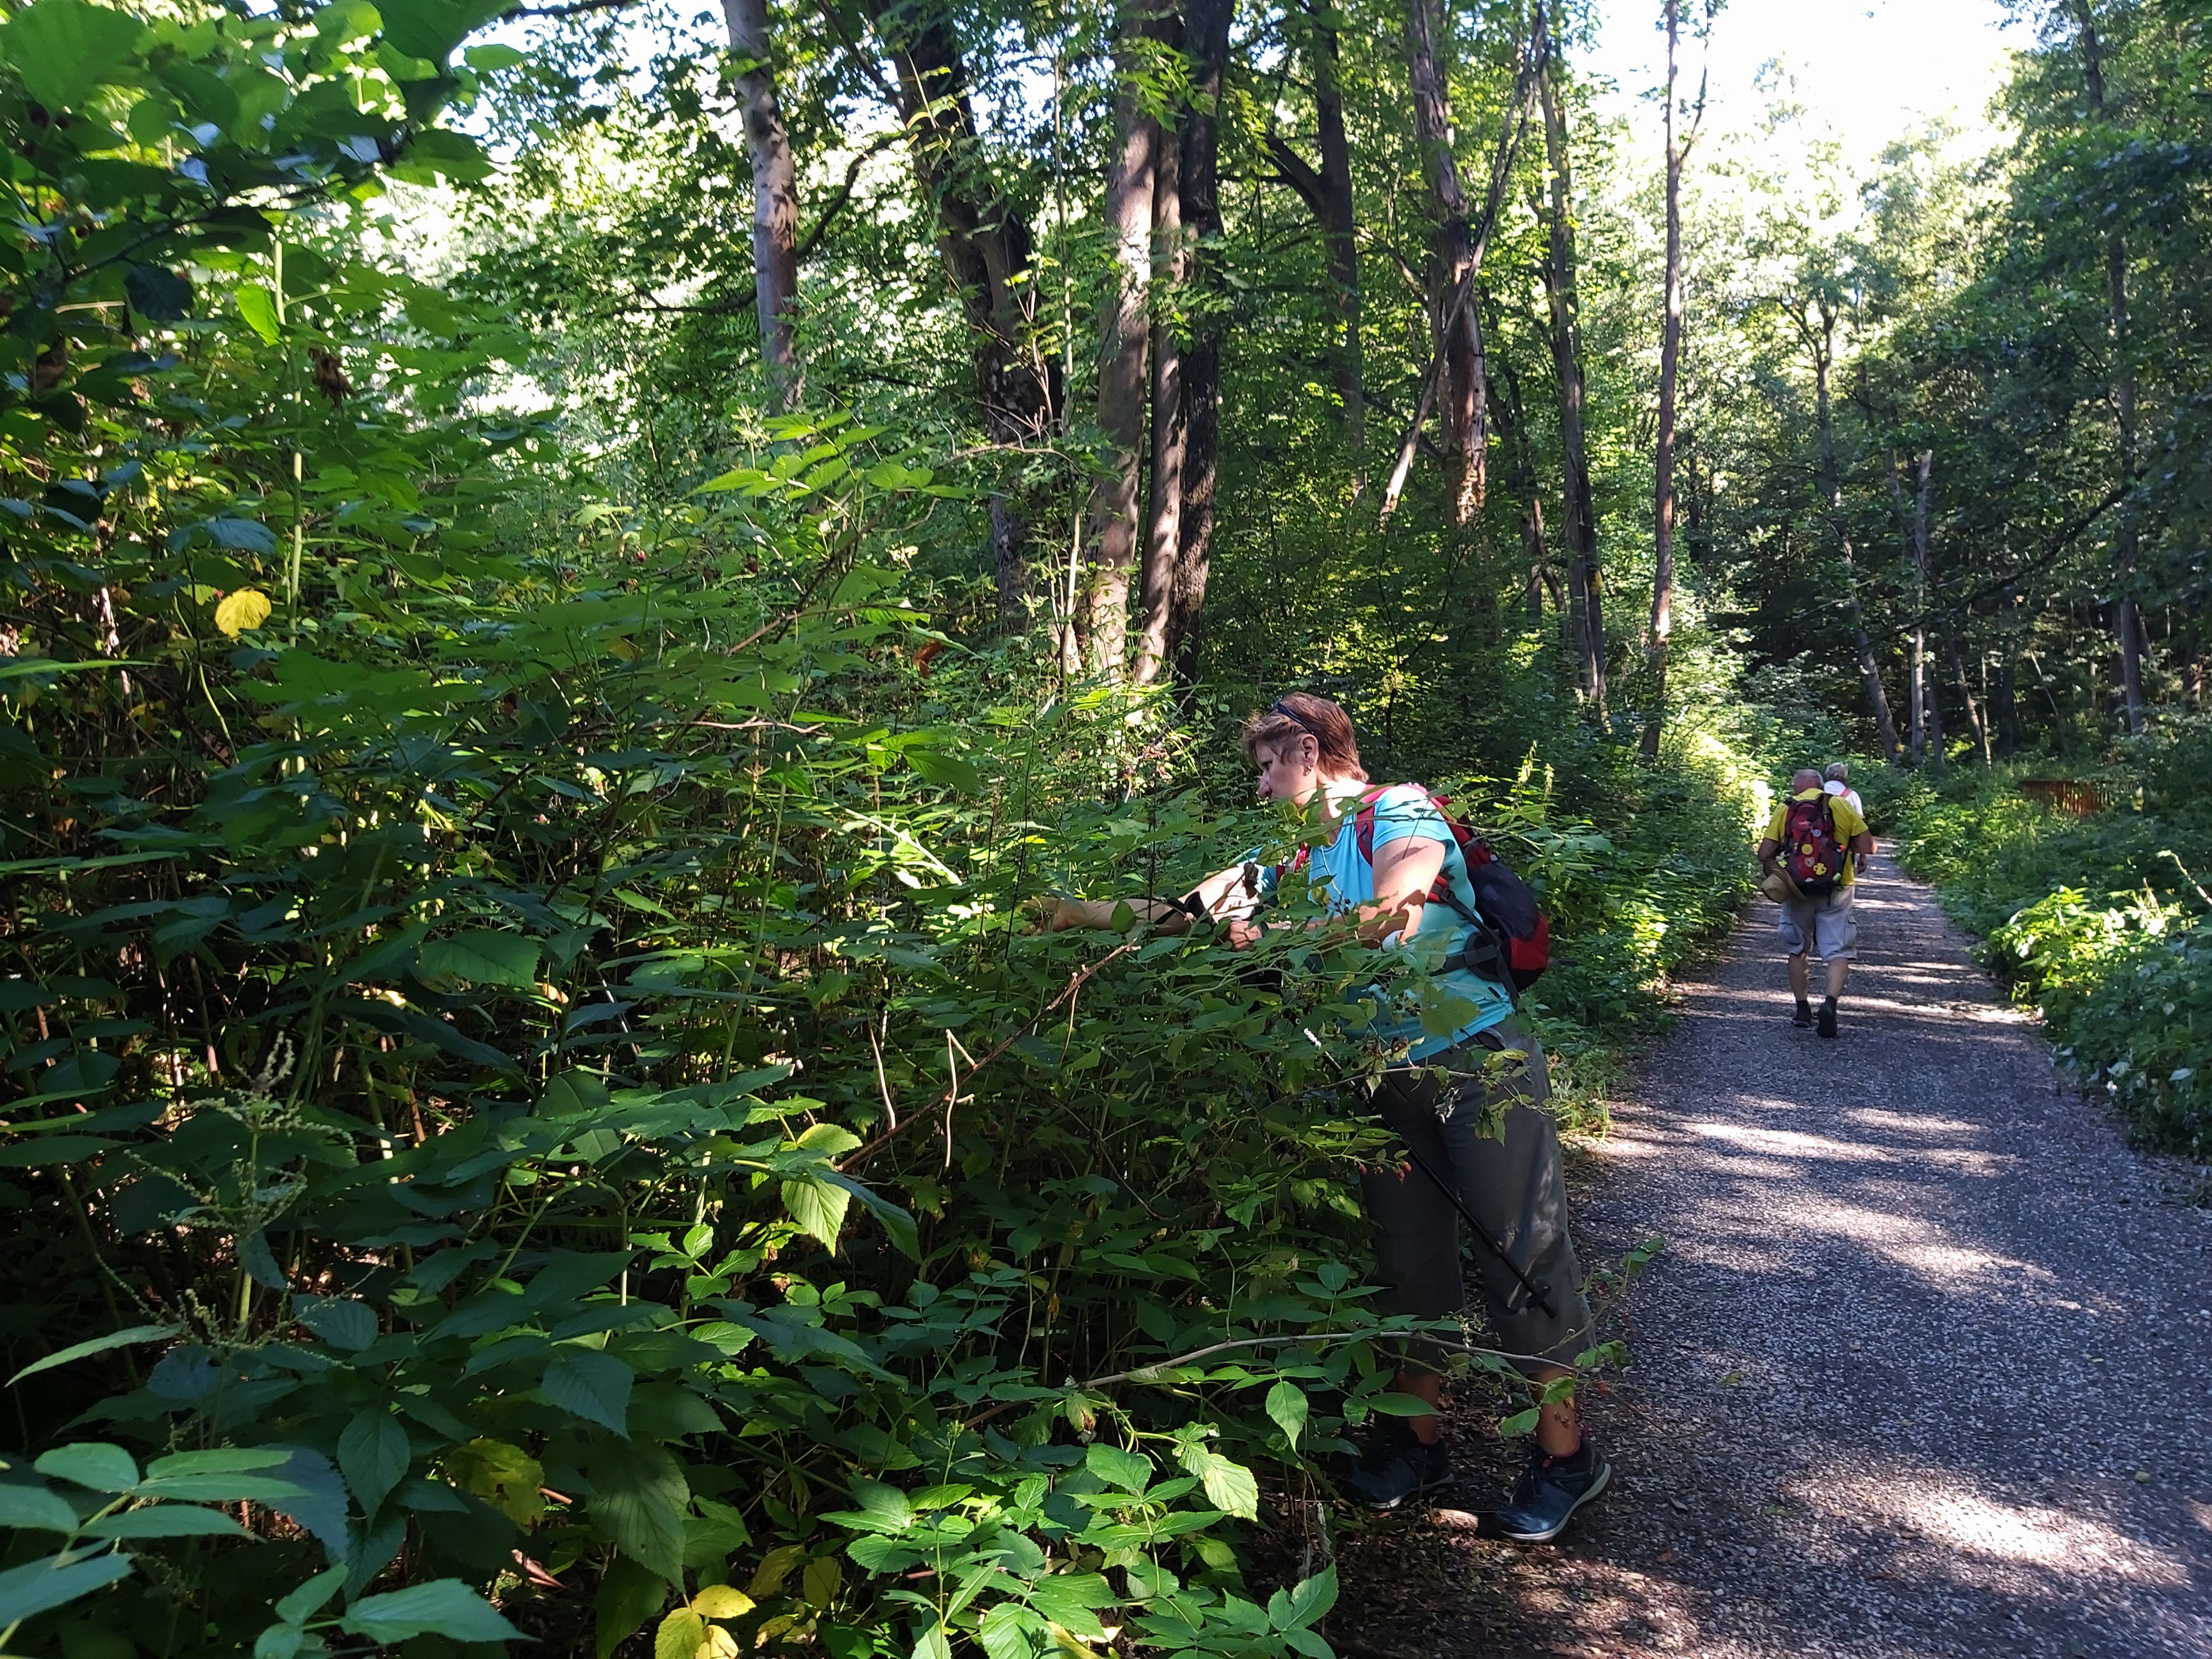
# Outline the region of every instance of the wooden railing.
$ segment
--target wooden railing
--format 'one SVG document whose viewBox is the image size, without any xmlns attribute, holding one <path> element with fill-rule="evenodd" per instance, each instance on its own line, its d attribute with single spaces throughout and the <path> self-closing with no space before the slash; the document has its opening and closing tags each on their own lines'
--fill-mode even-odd
<svg viewBox="0 0 2212 1659">
<path fill-rule="evenodd" d="M 2090 817 L 2105 809 L 2108 802 L 2100 786 L 2094 783 L 2071 780 L 2033 779 L 2022 781 L 2017 785 L 2021 793 L 2057 811 L 2079 817 Z"/>
</svg>

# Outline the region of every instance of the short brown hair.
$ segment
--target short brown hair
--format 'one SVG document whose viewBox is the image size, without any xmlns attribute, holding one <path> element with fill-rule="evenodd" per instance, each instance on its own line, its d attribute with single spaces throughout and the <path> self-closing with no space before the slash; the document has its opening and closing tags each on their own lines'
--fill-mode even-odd
<svg viewBox="0 0 2212 1659">
<path fill-rule="evenodd" d="M 1303 735 L 1316 739 L 1322 769 L 1335 776 L 1365 782 L 1369 777 L 1361 762 L 1352 720 L 1337 703 L 1313 694 L 1291 691 L 1277 700 L 1269 708 L 1249 716 L 1241 732 L 1241 742 L 1248 760 L 1256 760 L 1256 751 L 1262 746 L 1279 750 Z"/>
</svg>

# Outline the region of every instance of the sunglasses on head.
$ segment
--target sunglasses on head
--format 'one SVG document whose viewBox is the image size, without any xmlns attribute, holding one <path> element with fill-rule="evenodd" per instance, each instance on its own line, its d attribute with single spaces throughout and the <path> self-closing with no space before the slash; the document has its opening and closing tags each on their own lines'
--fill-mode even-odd
<svg viewBox="0 0 2212 1659">
<path fill-rule="evenodd" d="M 1285 706 L 1284 702 L 1279 700 L 1272 704 L 1268 712 L 1280 716 L 1289 720 L 1305 734 L 1315 738 L 1317 744 L 1321 742 L 1319 734 L 1297 715 Z"/>
</svg>

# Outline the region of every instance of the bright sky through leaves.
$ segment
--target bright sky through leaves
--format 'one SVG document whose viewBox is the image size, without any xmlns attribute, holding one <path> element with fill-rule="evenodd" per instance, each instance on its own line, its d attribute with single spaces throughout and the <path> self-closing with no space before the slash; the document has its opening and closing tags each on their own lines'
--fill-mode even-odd
<svg viewBox="0 0 2212 1659">
<path fill-rule="evenodd" d="M 1999 85 L 2008 52 L 2031 44 L 2025 27 L 2003 28 L 2007 11 L 1998 0 L 1729 0 L 1715 24 L 1711 50 L 1711 131 L 1737 131 L 1753 126 L 1783 88 L 1762 90 L 1762 67 L 1782 59 L 1810 125 L 1832 127 L 1851 160 L 1863 161 L 1926 118 L 1952 112 L 1980 149 L 1984 106 Z M 1620 88 L 1611 109 L 1648 114 L 1639 100 L 1663 78 L 1664 47 L 1659 0 L 1604 0 L 1597 48 L 1581 58 L 1584 70 L 1611 77 Z M 1685 38 L 1680 70 L 1684 95 L 1693 95 L 1705 47 Z M 1686 27 L 1697 0 L 1684 0 Z"/>
</svg>

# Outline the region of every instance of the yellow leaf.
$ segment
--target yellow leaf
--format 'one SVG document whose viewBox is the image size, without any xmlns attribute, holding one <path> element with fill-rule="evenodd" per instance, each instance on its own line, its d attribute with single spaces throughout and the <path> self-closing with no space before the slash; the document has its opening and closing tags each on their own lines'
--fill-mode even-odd
<svg viewBox="0 0 2212 1659">
<path fill-rule="evenodd" d="M 708 1626 L 707 1638 L 696 1650 L 693 1659 L 735 1659 L 740 1651 L 738 1643 L 729 1632 L 718 1626 Z"/>
<path fill-rule="evenodd" d="M 731 1586 L 715 1585 L 702 1589 L 690 1603 L 691 1609 L 704 1618 L 727 1620 L 739 1617 L 753 1609 L 755 1603 L 751 1597 Z"/>
<path fill-rule="evenodd" d="M 272 605 L 267 596 L 257 589 L 246 588 L 233 592 L 217 604 L 214 617 L 216 626 L 231 638 L 238 638 L 242 632 L 258 629 L 272 613 Z"/>
<path fill-rule="evenodd" d="M 662 1620 L 656 1632 L 653 1648 L 654 1659 L 690 1659 L 706 1640 L 707 1626 L 698 1615 L 688 1607 L 680 1607 L 672 1611 Z"/>
</svg>

